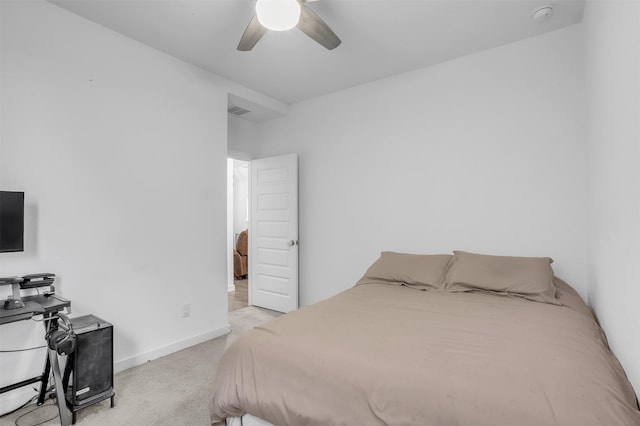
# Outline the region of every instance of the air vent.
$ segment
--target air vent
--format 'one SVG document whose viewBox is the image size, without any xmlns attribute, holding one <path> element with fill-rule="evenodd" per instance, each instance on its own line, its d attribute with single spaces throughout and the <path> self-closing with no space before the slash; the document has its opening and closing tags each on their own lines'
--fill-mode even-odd
<svg viewBox="0 0 640 426">
<path fill-rule="evenodd" d="M 230 106 L 228 109 L 228 113 L 239 116 L 243 115 L 250 112 L 249 110 L 236 106 Z"/>
</svg>

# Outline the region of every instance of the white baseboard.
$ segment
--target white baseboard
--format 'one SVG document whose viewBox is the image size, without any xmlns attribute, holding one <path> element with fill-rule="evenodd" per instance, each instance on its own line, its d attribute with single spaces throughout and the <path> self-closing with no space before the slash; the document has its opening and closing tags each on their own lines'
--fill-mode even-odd
<svg viewBox="0 0 640 426">
<path fill-rule="evenodd" d="M 230 292 L 235 291 L 235 285 L 233 284 L 229 284 L 228 287 L 228 292 Z"/>
<path fill-rule="evenodd" d="M 38 391 L 34 391 L 33 387 L 39 388 L 41 382 L 38 382 L 33 384 L 22 387 L 3 394 L 0 400 L 0 415 L 7 413 L 21 406 L 38 394 Z"/>
<path fill-rule="evenodd" d="M 152 360 L 171 354 L 178 351 L 229 333 L 231 329 L 230 325 L 185 339 L 157 349 L 121 360 L 115 362 L 114 369 L 116 373 L 145 363 Z"/>
</svg>

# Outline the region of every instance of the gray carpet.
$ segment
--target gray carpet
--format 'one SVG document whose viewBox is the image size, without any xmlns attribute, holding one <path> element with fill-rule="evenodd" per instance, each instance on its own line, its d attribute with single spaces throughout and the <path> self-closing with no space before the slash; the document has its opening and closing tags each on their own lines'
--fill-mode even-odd
<svg viewBox="0 0 640 426">
<path fill-rule="evenodd" d="M 232 329 L 231 333 L 119 373 L 115 375 L 115 407 L 111 409 L 108 400 L 82 410 L 77 413 L 77 424 L 84 426 L 139 425 L 196 426 L 209 424 L 208 407 L 208 399 L 211 393 L 213 379 L 217 365 L 226 347 L 242 333 L 267 320 L 277 317 L 280 313 L 253 307 L 247 307 L 229 313 L 229 319 Z M 41 407 L 19 419 L 18 426 L 31 426 L 57 415 L 57 407 L 52 405 Z M 18 418 L 36 407 L 31 405 L 11 415 L 0 418 L 0 425 L 13 425 Z M 41 424 L 48 425 L 60 425 L 59 418 Z M 53 404 L 51 399 L 45 404 Z"/>
</svg>

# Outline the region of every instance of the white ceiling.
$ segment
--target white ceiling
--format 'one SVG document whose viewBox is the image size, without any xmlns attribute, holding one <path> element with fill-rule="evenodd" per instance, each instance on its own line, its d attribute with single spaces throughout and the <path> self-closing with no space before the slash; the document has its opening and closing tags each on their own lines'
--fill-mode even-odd
<svg viewBox="0 0 640 426">
<path fill-rule="evenodd" d="M 237 44 L 254 12 L 254 0 L 49 0 L 61 7 L 159 50 L 288 104 L 396 74 L 424 67 L 561 28 L 581 21 L 585 0 L 322 0 L 307 4 L 342 38 L 342 45 L 329 52 L 297 29 L 282 33 L 268 32 L 250 52 L 236 51 Z M 544 22 L 533 21 L 532 12 L 539 7 L 550 4 L 554 7 L 553 15 Z"/>
</svg>

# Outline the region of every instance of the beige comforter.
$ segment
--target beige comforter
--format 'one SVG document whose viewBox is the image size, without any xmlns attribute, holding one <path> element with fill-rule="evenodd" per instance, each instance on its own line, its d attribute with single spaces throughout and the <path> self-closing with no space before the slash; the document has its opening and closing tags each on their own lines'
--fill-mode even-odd
<svg viewBox="0 0 640 426">
<path fill-rule="evenodd" d="M 589 310 L 572 288 L 557 281 L 559 299 L 565 307 L 486 293 L 445 293 L 437 290 L 422 291 L 402 286 L 377 284 L 359 285 L 332 298 L 273 320 L 243 335 L 228 350 L 219 365 L 211 408 L 212 422 L 248 413 L 278 425 L 581 425 L 640 425 L 640 415 L 633 390 Z"/>
</svg>

